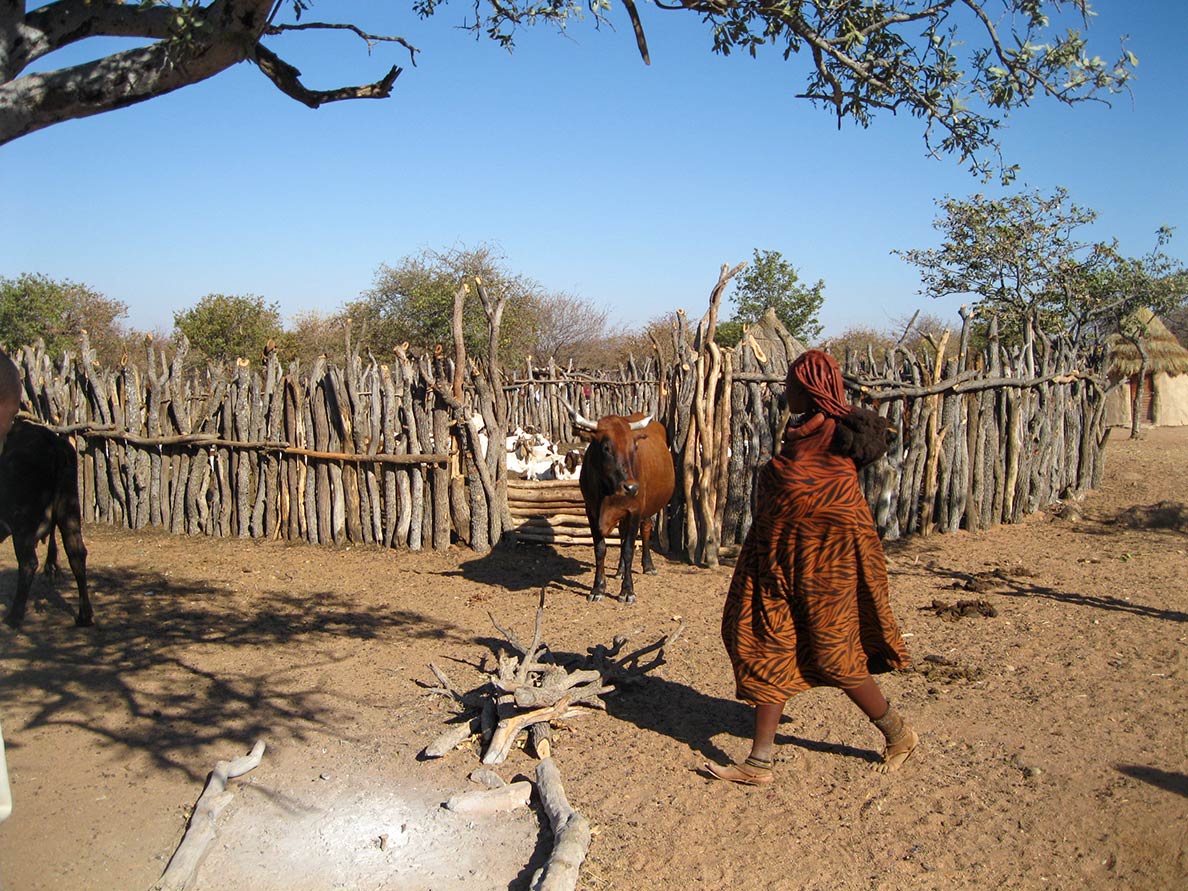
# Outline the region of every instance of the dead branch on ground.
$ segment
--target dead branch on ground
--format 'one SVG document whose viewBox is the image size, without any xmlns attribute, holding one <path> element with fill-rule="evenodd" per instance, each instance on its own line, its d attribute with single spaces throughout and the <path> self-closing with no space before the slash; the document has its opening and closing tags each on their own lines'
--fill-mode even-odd
<svg viewBox="0 0 1188 891">
<path fill-rule="evenodd" d="M 152 887 L 152 891 L 180 891 L 191 886 L 208 846 L 215 836 L 215 822 L 219 814 L 234 796 L 227 788 L 228 780 L 243 775 L 260 764 L 266 743 L 259 739 L 248 755 L 230 761 L 222 760 L 217 762 L 194 809 L 183 837 L 160 879 Z"/>
</svg>

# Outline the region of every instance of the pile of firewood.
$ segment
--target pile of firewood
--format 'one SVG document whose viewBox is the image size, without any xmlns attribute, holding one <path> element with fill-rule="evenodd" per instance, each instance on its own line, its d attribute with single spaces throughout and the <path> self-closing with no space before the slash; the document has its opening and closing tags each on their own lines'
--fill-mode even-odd
<svg viewBox="0 0 1188 891">
<path fill-rule="evenodd" d="M 602 698 L 637 681 L 666 662 L 666 650 L 680 638 L 683 624 L 653 643 L 623 655 L 628 638 L 616 636 L 609 647 L 601 644 L 590 649 L 582 664 L 561 665 L 543 641 L 544 589 L 536 613 L 532 642 L 528 646 L 491 616 L 492 623 L 503 637 L 490 678 L 482 686 L 463 695 L 436 665 L 429 663 L 438 683 L 427 691 L 449 697 L 463 709 L 455 722 L 424 749 L 425 758 L 442 757 L 473 738 L 480 738 L 483 765 L 502 764 L 522 735 L 528 736 L 533 751 L 540 761 L 536 769 L 536 789 L 554 832 L 553 854 L 531 882 L 532 889 L 573 889 L 590 840 L 589 822 L 569 805 L 553 758 L 551 725 L 606 707 Z M 529 792 L 526 783 L 505 784 L 488 770 L 478 770 L 471 777 L 489 786 L 487 790 L 456 795 L 446 804 L 450 809 L 469 813 L 498 811 L 526 804 Z"/>
</svg>

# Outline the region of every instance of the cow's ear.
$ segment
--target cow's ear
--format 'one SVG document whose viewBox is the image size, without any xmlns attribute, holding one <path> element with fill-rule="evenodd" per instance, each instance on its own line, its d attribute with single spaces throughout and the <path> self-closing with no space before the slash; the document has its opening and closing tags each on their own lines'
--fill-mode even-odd
<svg viewBox="0 0 1188 891">
<path fill-rule="evenodd" d="M 634 438 L 636 442 L 647 439 L 649 435 L 644 431 L 639 431 L 634 434 Z"/>
<path fill-rule="evenodd" d="M 593 442 L 595 438 L 595 432 L 584 428 L 577 428 L 577 434 L 579 439 L 584 442 L 589 443 Z"/>
</svg>

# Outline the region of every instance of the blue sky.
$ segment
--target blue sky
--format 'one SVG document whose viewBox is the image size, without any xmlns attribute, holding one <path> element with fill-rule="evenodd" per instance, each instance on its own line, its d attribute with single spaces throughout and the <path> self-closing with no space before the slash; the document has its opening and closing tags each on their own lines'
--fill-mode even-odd
<svg viewBox="0 0 1188 891">
<path fill-rule="evenodd" d="M 934 301 L 920 296 L 918 274 L 890 251 L 936 245 L 936 199 L 1000 191 L 975 179 L 954 159 L 927 159 L 917 120 L 886 117 L 864 131 L 792 97 L 803 86 L 804 61 L 712 55 L 707 31 L 693 19 L 641 5 L 653 63 L 644 67 L 622 14 L 616 31 L 578 25 L 564 38 L 545 28 L 523 33 L 513 55 L 451 27 L 470 5 L 448 6 L 427 23 L 400 12 L 403 4 L 319 0 L 314 19 L 355 22 L 370 31 L 401 34 L 423 50 L 414 69 L 399 47 L 380 47 L 369 58 L 361 41 L 345 34 L 297 35 L 269 44 L 302 70 L 310 87 L 329 87 L 378 79 L 391 63 L 406 65 L 390 100 L 336 103 L 313 112 L 285 97 L 250 65 L 138 106 L 48 128 L 0 148 L 5 233 L 0 240 L 0 277 L 32 272 L 82 282 L 128 305 L 130 326 L 170 331 L 173 314 L 210 293 L 263 295 L 287 316 L 307 310 L 332 311 L 371 286 L 377 267 L 422 250 L 495 243 L 512 271 L 610 308 L 613 321 L 634 326 L 680 307 L 699 318 L 722 264 L 748 260 L 754 248 L 780 251 L 809 282 L 824 278 L 826 334 L 854 325 L 885 326 L 917 309 L 954 318 L 958 300 Z M 1179 227 L 1170 253 L 1188 259 L 1188 75 L 1184 66 L 1188 5 L 1184 0 L 1100 0 L 1090 33 L 1092 51 L 1113 58 L 1121 33 L 1140 60 L 1132 96 L 1071 109 L 1044 102 L 1011 117 L 1001 135 L 1007 157 L 1023 166 L 1017 189 L 1066 187 L 1075 202 L 1100 212 L 1092 238 L 1117 237 L 1130 255 L 1148 251 L 1161 224 Z"/>
</svg>

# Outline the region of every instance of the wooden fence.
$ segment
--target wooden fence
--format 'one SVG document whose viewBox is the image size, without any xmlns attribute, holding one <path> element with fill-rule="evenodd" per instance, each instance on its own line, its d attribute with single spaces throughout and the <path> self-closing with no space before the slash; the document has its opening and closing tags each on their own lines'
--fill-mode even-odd
<svg viewBox="0 0 1188 891">
<path fill-rule="evenodd" d="M 320 359 L 306 375 L 295 366 L 283 372 L 273 352 L 257 370 L 241 359 L 233 368 L 215 364 L 200 373 L 185 373 L 185 344 L 169 359 L 147 344 L 147 373 L 128 363 L 121 369 L 99 369 L 84 337 L 80 353 L 53 367 L 42 348 L 24 349 L 16 355 L 33 413 L 59 430 L 75 435 L 80 459 L 80 492 L 85 520 L 135 527 L 162 526 L 173 532 L 228 537 L 303 539 L 315 543 L 361 542 L 413 548 L 448 546 L 451 538 L 451 409 L 433 391 L 433 361 L 398 355 L 390 367 L 350 354 L 342 370 Z"/>
<path fill-rule="evenodd" d="M 144 373 L 131 363 L 117 369 L 99 368 L 85 337 L 78 352 L 53 365 L 40 345 L 18 351 L 28 409 L 44 421 L 76 436 L 84 520 L 135 527 L 158 526 L 179 534 L 361 543 L 417 549 L 461 543 L 481 553 L 526 522 L 535 527 L 525 541 L 585 541 L 572 484 L 546 498 L 509 479 L 501 448 L 506 430 L 533 427 L 555 441 L 573 442 L 566 401 L 591 417 L 643 409 L 666 424 L 677 472 L 677 492 L 662 517 L 656 543 L 661 551 L 712 566 L 740 543 L 752 521 L 756 472 L 777 451 L 787 417 L 781 402 L 787 363 L 801 348 L 769 316 L 734 349 L 720 348 L 712 337 L 722 290 L 734 271 L 725 268 L 695 331 L 679 313 L 672 331 L 673 361 L 649 358 L 597 376 L 551 366 L 502 373 L 496 360 L 477 367 L 458 346 L 454 355 L 395 352 L 391 363 L 360 356 L 347 335 L 343 366 L 322 358 L 309 369 L 282 368 L 273 352 L 257 367 L 245 361 L 187 373 L 184 342 L 171 358 L 147 343 Z M 1103 389 L 1069 342 L 1034 337 L 1008 348 L 993 333 L 984 349 L 973 350 L 968 316 L 952 347 L 948 334 L 920 355 L 899 347 L 883 356 L 849 357 L 845 368 L 851 395 L 889 418 L 895 437 L 888 455 L 862 473 L 875 521 L 886 538 L 1014 522 L 1060 498 L 1082 493 L 1099 483 L 1105 434 Z M 483 295 L 495 343 L 500 305 Z M 524 506 L 536 498 L 544 521 Z"/>
<path fill-rule="evenodd" d="M 639 363 L 633 357 L 616 369 L 593 373 L 561 368 L 554 363 L 541 367 L 531 366 L 515 370 L 511 379 L 503 387 L 507 404 L 508 427 L 543 432 L 553 442 L 572 444 L 574 437 L 567 403 L 578 409 L 586 417 L 595 419 L 610 415 L 625 415 L 638 411 L 659 413 L 661 376 L 658 360 L 650 357 Z"/>
</svg>

